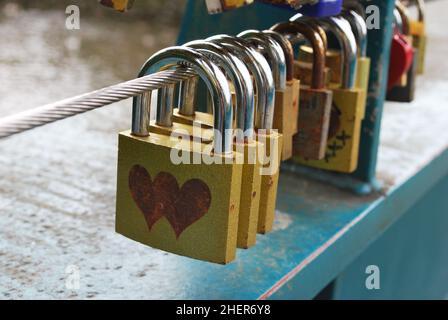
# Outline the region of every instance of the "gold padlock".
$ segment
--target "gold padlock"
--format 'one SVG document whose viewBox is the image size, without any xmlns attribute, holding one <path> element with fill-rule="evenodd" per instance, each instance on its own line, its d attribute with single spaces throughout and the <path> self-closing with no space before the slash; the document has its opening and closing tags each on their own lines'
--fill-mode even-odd
<svg viewBox="0 0 448 320">
<path fill-rule="evenodd" d="M 178 63 L 185 63 L 197 73 L 206 84 L 212 96 L 215 119 L 214 124 L 215 133 L 213 143 L 208 145 L 185 139 L 175 133 L 169 135 L 149 133 L 148 104 L 144 101 L 149 96 L 139 96 L 133 100 L 133 120 L 132 131 L 120 132 L 119 139 L 116 226 L 116 231 L 129 238 L 147 245 L 170 252 L 194 258 L 222 264 L 230 262 L 235 258 L 242 166 L 235 162 L 236 154 L 232 149 L 232 122 L 233 114 L 230 89 L 224 74 L 217 65 L 198 52 L 185 47 L 172 47 L 158 52 L 144 64 L 139 77 L 169 68 L 178 67 Z M 194 164 L 195 160 L 199 160 L 199 164 Z"/>
<path fill-rule="evenodd" d="M 289 160 L 292 156 L 293 136 L 297 133 L 299 86 L 299 82 L 292 79 L 292 72 L 293 54 L 291 44 L 279 34 L 273 31 L 267 31 L 263 32 L 256 30 L 248 30 L 239 34 L 238 36 L 249 41 L 254 45 L 262 50 L 268 58 L 274 78 L 275 86 L 275 102 L 273 124 L 273 128 L 283 135 L 283 147 L 281 153 L 281 160 Z M 285 54 L 284 46 L 290 51 Z M 290 79 L 288 82 L 288 69 L 289 67 Z M 282 44 L 286 41 L 286 45 Z"/>
<path fill-rule="evenodd" d="M 281 34 L 271 30 L 262 31 L 271 36 L 281 47 L 285 55 L 286 61 L 286 85 L 284 89 L 276 89 L 274 119 L 273 128 L 278 129 L 283 136 L 282 161 L 288 160 L 292 157 L 293 149 L 293 137 L 298 133 L 298 125 L 300 93 L 300 80 L 294 76 L 294 52 L 291 43 L 283 36 Z"/>
<path fill-rule="evenodd" d="M 248 42 L 241 38 L 234 37 L 223 35 L 219 35 L 206 39 L 211 41 L 216 42 L 231 49 L 245 61 L 254 79 L 256 91 L 256 119 L 255 123 L 256 139 L 265 148 L 259 149 L 258 156 L 259 160 L 263 166 L 262 170 L 258 224 L 257 229 L 259 233 L 266 233 L 272 230 L 275 213 L 275 209 L 278 185 L 280 158 L 283 137 L 276 130 L 272 130 L 273 117 L 275 106 L 275 87 L 273 74 L 268 62 L 261 53 L 257 52 Z"/>
<path fill-rule="evenodd" d="M 301 78 L 299 119 L 298 124 L 298 132 L 294 137 L 293 141 L 294 145 L 293 151 L 294 157 L 300 156 L 312 159 L 321 159 L 325 157 L 332 100 L 332 92 L 325 87 L 325 44 L 318 31 L 308 24 L 302 21 L 292 21 L 288 22 L 280 23 L 270 29 L 284 34 L 303 35 L 311 44 L 313 48 L 313 68 L 311 84 L 307 86 Z"/>
<path fill-rule="evenodd" d="M 361 88 L 357 82 L 357 55 L 358 51 L 357 42 L 350 25 L 348 21 L 341 17 L 332 17 L 323 20 L 329 30 L 334 33 L 340 44 L 343 61 L 341 75 L 342 73 L 342 84 L 333 84 L 333 104 L 325 158 L 318 161 L 302 157 L 298 157 L 293 160 L 298 163 L 317 168 L 339 172 L 350 173 L 356 170 L 358 163 L 362 120 L 365 114 L 366 94 L 365 89 Z"/>
<path fill-rule="evenodd" d="M 408 1 L 411 2 L 415 2 L 417 6 L 418 12 L 418 19 L 410 19 L 410 32 L 413 38 L 413 45 L 418 51 L 418 53 L 417 74 L 423 74 L 425 69 L 426 50 L 427 44 L 426 24 L 425 17 L 425 4 L 423 0 Z"/>
<path fill-rule="evenodd" d="M 184 45 L 195 49 L 202 53 L 214 61 L 223 69 L 230 80 L 235 93 L 236 127 L 234 150 L 244 155 L 244 159 L 241 186 L 240 207 L 238 229 L 238 239 L 237 243 L 238 247 L 246 249 L 256 244 L 257 225 L 260 197 L 261 177 L 260 173 L 261 167 L 260 163 L 257 158 L 257 152 L 265 147 L 254 139 L 255 98 L 254 95 L 254 88 L 250 72 L 243 61 L 231 50 L 223 46 L 211 42 L 199 40 L 190 42 Z"/>
<path fill-rule="evenodd" d="M 357 45 L 357 59 L 356 82 L 355 86 L 362 89 L 367 93 L 369 91 L 369 84 L 371 61 L 369 57 L 367 57 L 367 26 L 365 21 L 362 16 L 353 10 L 347 10 L 343 12 L 343 17 L 349 22 L 355 37 Z"/>
</svg>

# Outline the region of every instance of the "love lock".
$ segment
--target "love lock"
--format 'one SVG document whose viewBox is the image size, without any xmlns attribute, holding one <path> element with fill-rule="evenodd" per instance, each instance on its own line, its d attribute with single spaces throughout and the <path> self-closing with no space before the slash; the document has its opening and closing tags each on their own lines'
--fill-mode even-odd
<svg viewBox="0 0 448 320">
<path fill-rule="evenodd" d="M 181 47 L 172 47 L 158 52 L 145 63 L 139 75 L 142 76 L 170 68 L 179 67 L 179 63 L 188 64 L 205 83 L 212 97 L 214 118 L 214 139 L 211 145 L 204 144 L 186 139 L 182 139 L 177 134 L 149 133 L 149 104 L 145 101 L 150 95 L 133 98 L 133 123 L 131 132 L 126 131 L 119 134 L 117 193 L 116 231 L 129 238 L 147 245 L 170 252 L 194 258 L 224 264 L 235 259 L 242 166 L 235 162 L 237 155 L 232 149 L 232 124 L 233 114 L 230 90 L 226 77 L 217 65 L 202 54 L 189 48 Z M 201 158 L 201 164 L 191 164 L 191 159 Z M 178 161 L 179 155 L 188 161 Z M 214 160 L 207 164 L 204 159 L 210 159 Z"/>
<path fill-rule="evenodd" d="M 362 121 L 365 115 L 366 95 L 366 88 L 361 88 L 361 84 L 365 87 L 364 81 L 357 80 L 358 76 L 357 59 L 358 53 L 357 41 L 348 21 L 341 17 L 332 17 L 321 21 L 326 25 L 328 30 L 334 33 L 342 49 L 342 61 L 341 70 L 342 80 L 341 84 L 332 84 L 331 86 L 333 93 L 333 104 L 325 158 L 317 161 L 303 157 L 293 158 L 298 163 L 309 166 L 327 170 L 348 173 L 355 171 L 357 167 L 359 155 L 359 149 Z"/>
<path fill-rule="evenodd" d="M 398 83 L 390 83 L 394 86 L 391 86 L 387 94 L 386 100 L 400 102 L 412 102 L 415 97 L 415 93 L 417 73 L 417 69 L 419 58 L 419 53 L 417 48 L 413 47 L 413 39 L 411 34 L 409 14 L 404 6 L 398 1 L 396 5 L 395 15 L 397 27 L 401 32 L 404 39 L 412 49 L 413 53 L 410 67 L 405 74 L 403 74 Z M 392 55 L 391 58 L 391 67 L 397 62 Z"/>
<path fill-rule="evenodd" d="M 418 58 L 417 69 L 417 74 L 423 74 L 425 67 L 426 52 L 427 42 L 426 25 L 425 16 L 425 5 L 423 0 L 415 0 L 409 2 L 414 2 L 417 4 L 418 14 L 418 19 L 410 19 L 410 32 L 413 38 L 413 45 L 417 50 L 419 54 Z"/>
<path fill-rule="evenodd" d="M 293 137 L 297 132 L 297 121 L 298 123 L 300 81 L 293 78 L 293 68 L 294 58 L 292 46 L 281 34 L 273 31 L 266 31 L 248 30 L 239 34 L 238 36 L 247 40 L 259 48 L 268 58 L 274 76 L 275 88 L 275 108 L 273 122 L 273 128 L 278 130 L 283 136 L 282 161 L 288 160 L 292 157 Z"/>
<path fill-rule="evenodd" d="M 236 135 L 235 139 L 234 150 L 244 154 L 244 160 L 241 187 L 240 204 L 237 247 L 246 249 L 256 244 L 256 239 L 261 186 L 261 164 L 258 160 L 257 156 L 257 152 L 263 149 L 264 145 L 257 142 L 254 138 L 255 99 L 254 94 L 254 88 L 250 72 L 243 61 L 230 49 L 216 43 L 205 41 L 193 41 L 183 45 L 195 49 L 214 61 L 223 69 L 230 80 L 235 92 L 236 128 Z"/>
<path fill-rule="evenodd" d="M 257 229 L 259 233 L 266 233 L 272 230 L 275 212 L 279 175 L 280 158 L 282 150 L 282 144 L 283 136 L 274 130 L 272 130 L 273 120 L 273 116 L 275 112 L 275 87 L 273 74 L 268 62 L 263 56 L 244 39 L 222 35 L 218 35 L 207 39 L 232 49 L 237 54 L 245 61 L 254 79 L 257 94 L 255 130 L 255 134 L 256 140 L 264 146 L 264 152 L 258 152 L 259 156 L 264 155 L 263 159 L 259 159 L 263 166 L 262 170 L 258 224 Z"/>
<path fill-rule="evenodd" d="M 331 106 L 333 96 L 332 92 L 325 87 L 325 51 L 324 41 L 316 30 L 302 21 L 280 23 L 274 26 L 270 29 L 283 34 L 303 35 L 311 44 L 313 48 L 313 53 L 312 74 L 311 85 L 305 85 L 305 82 L 301 78 L 299 119 L 298 124 L 298 133 L 294 136 L 293 143 L 293 157 L 301 156 L 310 159 L 321 159 L 325 157 L 325 152 L 327 143 Z"/>
</svg>

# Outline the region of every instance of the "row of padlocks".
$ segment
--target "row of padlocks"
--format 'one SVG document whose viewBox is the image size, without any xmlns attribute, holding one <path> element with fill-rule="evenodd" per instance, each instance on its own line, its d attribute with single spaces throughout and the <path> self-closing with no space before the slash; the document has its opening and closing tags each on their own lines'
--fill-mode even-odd
<svg viewBox="0 0 448 320">
<path fill-rule="evenodd" d="M 119 134 L 116 230 L 120 234 L 147 245 L 170 252 L 198 259 L 225 264 L 235 259 L 237 248 L 247 249 L 255 245 L 257 234 L 266 234 L 273 230 L 280 163 L 284 161 L 335 172 L 350 173 L 356 170 L 358 163 L 362 122 L 365 112 L 371 60 L 367 57 L 367 29 L 362 7 L 348 4 L 340 15 L 321 19 L 312 19 L 298 14 L 286 22 L 279 23 L 264 31 L 248 30 L 235 36 L 219 35 L 162 50 L 152 56 L 144 65 L 139 77 L 174 67 L 190 68 L 196 75 L 178 84 L 173 83 L 159 90 L 155 106 L 150 92 L 133 99 L 132 129 Z M 201 80 L 205 85 L 208 97 L 207 106 L 200 108 L 211 112 L 199 111 L 197 97 Z M 296 59 L 294 47 L 299 51 Z"/>
</svg>

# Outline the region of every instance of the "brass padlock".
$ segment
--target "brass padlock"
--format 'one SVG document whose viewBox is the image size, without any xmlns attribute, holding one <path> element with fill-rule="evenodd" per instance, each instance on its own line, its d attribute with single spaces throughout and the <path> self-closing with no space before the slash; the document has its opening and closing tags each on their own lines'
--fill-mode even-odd
<svg viewBox="0 0 448 320">
<path fill-rule="evenodd" d="M 139 96 L 133 100 L 133 118 L 132 131 L 120 132 L 119 139 L 116 220 L 116 231 L 129 238 L 147 245 L 170 252 L 194 258 L 222 264 L 232 261 L 235 257 L 242 168 L 235 160 L 237 156 L 232 149 L 232 123 L 233 113 L 230 89 L 224 74 L 217 65 L 198 52 L 185 47 L 172 47 L 158 52 L 147 61 L 138 76 L 142 76 L 173 67 L 179 67 L 179 63 L 185 63 L 197 73 L 206 84 L 213 100 L 215 138 L 211 146 L 186 139 L 181 139 L 181 135 L 174 134 L 168 135 L 149 132 L 149 104 L 146 100 L 151 95 Z M 199 164 L 194 164 L 195 160 L 200 159 Z"/>
<path fill-rule="evenodd" d="M 347 10 L 343 12 L 343 16 L 349 23 L 354 34 L 356 40 L 357 46 L 357 58 L 356 83 L 356 87 L 360 88 L 367 93 L 369 91 L 369 84 L 371 61 L 369 57 L 367 57 L 367 46 L 368 42 L 367 35 L 367 26 L 365 21 L 363 17 L 353 10 Z"/>
<path fill-rule="evenodd" d="M 366 97 L 366 91 L 357 82 L 357 57 L 358 51 L 357 42 L 348 21 L 341 17 L 332 17 L 321 21 L 327 25 L 328 29 L 334 33 L 340 44 L 343 61 L 341 75 L 342 73 L 342 84 L 332 84 L 333 98 L 333 104 L 325 158 L 318 161 L 302 157 L 298 157 L 294 159 L 297 163 L 313 167 L 337 172 L 350 173 L 356 170 L 358 164 L 361 129 L 362 121 L 365 115 Z"/>
<path fill-rule="evenodd" d="M 389 90 L 386 97 L 388 101 L 403 102 L 412 102 L 415 98 L 415 94 L 417 75 L 417 68 L 419 59 L 419 53 L 418 49 L 414 47 L 413 52 L 413 61 L 408 71 L 402 78 L 400 82 Z M 413 38 L 411 34 L 409 13 L 405 7 L 398 1 L 395 8 L 395 17 L 397 26 L 405 36 L 409 44 L 413 45 Z"/>
<path fill-rule="evenodd" d="M 325 77 L 324 73 L 325 67 L 325 47 L 324 42 L 319 33 L 309 25 L 301 21 L 290 21 L 275 25 L 271 29 L 282 34 L 301 34 L 310 42 L 313 48 L 313 71 L 310 85 L 305 85 L 301 78 L 299 119 L 298 124 L 298 132 L 293 139 L 294 147 L 293 151 L 294 157 L 301 156 L 310 159 L 324 159 L 326 150 L 332 99 L 333 95 L 331 91 L 325 88 Z"/>
<path fill-rule="evenodd" d="M 410 19 L 410 32 L 413 38 L 413 45 L 417 50 L 419 54 L 418 58 L 417 67 L 417 74 L 423 74 L 425 69 L 426 50 L 427 44 L 426 24 L 425 17 L 425 5 L 423 0 L 408 1 L 411 2 L 415 2 L 417 6 L 418 12 L 418 19 Z"/>
<path fill-rule="evenodd" d="M 273 74 L 268 62 L 261 54 L 251 47 L 250 43 L 241 38 L 237 38 L 221 35 L 209 38 L 208 40 L 215 41 L 232 49 L 245 61 L 254 79 L 257 94 L 256 123 L 255 121 L 256 137 L 257 141 L 264 145 L 264 152 L 259 152 L 259 157 L 262 156 L 260 160 L 263 165 L 261 183 L 261 189 L 258 222 L 258 232 L 264 234 L 272 230 L 275 213 L 279 174 L 280 156 L 281 156 L 283 136 L 275 130 L 272 130 L 273 121 L 273 117 L 275 110 L 275 87 Z"/>
<path fill-rule="evenodd" d="M 299 80 L 293 81 L 292 72 L 294 56 L 291 44 L 279 34 L 273 31 L 266 31 L 262 32 L 255 30 L 248 30 L 239 34 L 238 36 L 247 40 L 259 48 L 268 58 L 273 73 L 275 85 L 275 107 L 273 124 L 273 128 L 278 130 L 283 136 L 282 161 L 292 158 L 293 137 L 297 132 L 299 88 Z"/>
<path fill-rule="evenodd" d="M 254 139 L 254 129 L 255 107 L 254 89 L 250 72 L 243 61 L 235 54 L 230 50 L 215 43 L 200 40 L 190 42 L 184 45 L 195 49 L 202 53 L 214 61 L 224 70 L 232 85 L 235 91 L 236 128 L 234 151 L 244 154 L 244 160 L 241 187 L 240 206 L 237 243 L 238 247 L 246 249 L 256 244 L 256 238 L 260 197 L 261 179 L 261 165 L 257 158 L 257 152 L 265 147 Z"/>
<path fill-rule="evenodd" d="M 262 31 L 270 36 L 282 47 L 286 60 L 286 85 L 284 89 L 276 89 L 276 93 L 275 100 L 276 104 L 274 114 L 273 128 L 278 129 L 283 136 L 283 140 L 282 161 L 288 160 L 292 157 L 293 143 L 293 137 L 298 133 L 298 126 L 300 91 L 300 80 L 294 77 L 294 52 L 291 44 L 283 35 L 271 30 Z"/>
</svg>

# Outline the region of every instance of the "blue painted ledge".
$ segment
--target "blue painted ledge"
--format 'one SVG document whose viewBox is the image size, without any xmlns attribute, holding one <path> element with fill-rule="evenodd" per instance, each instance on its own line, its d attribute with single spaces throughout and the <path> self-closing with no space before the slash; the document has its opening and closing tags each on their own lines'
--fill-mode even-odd
<svg viewBox="0 0 448 320">
<path fill-rule="evenodd" d="M 289 173 L 281 176 L 280 191 L 278 201 L 278 212 L 275 231 L 269 235 L 259 236 L 257 245 L 249 250 L 239 250 L 237 260 L 227 266 L 215 265 L 169 254 L 160 256 L 159 267 L 170 269 L 170 277 L 161 282 L 160 278 L 154 277 L 154 282 L 146 284 L 151 286 L 153 298 L 182 299 L 311 299 L 339 274 L 365 249 L 433 187 L 440 181 L 448 178 L 448 151 L 445 151 L 417 174 L 403 184 L 393 188 L 386 194 L 378 194 L 365 197 L 360 197 L 339 189 Z M 163 274 L 165 270 L 159 270 L 155 272 Z"/>
</svg>

